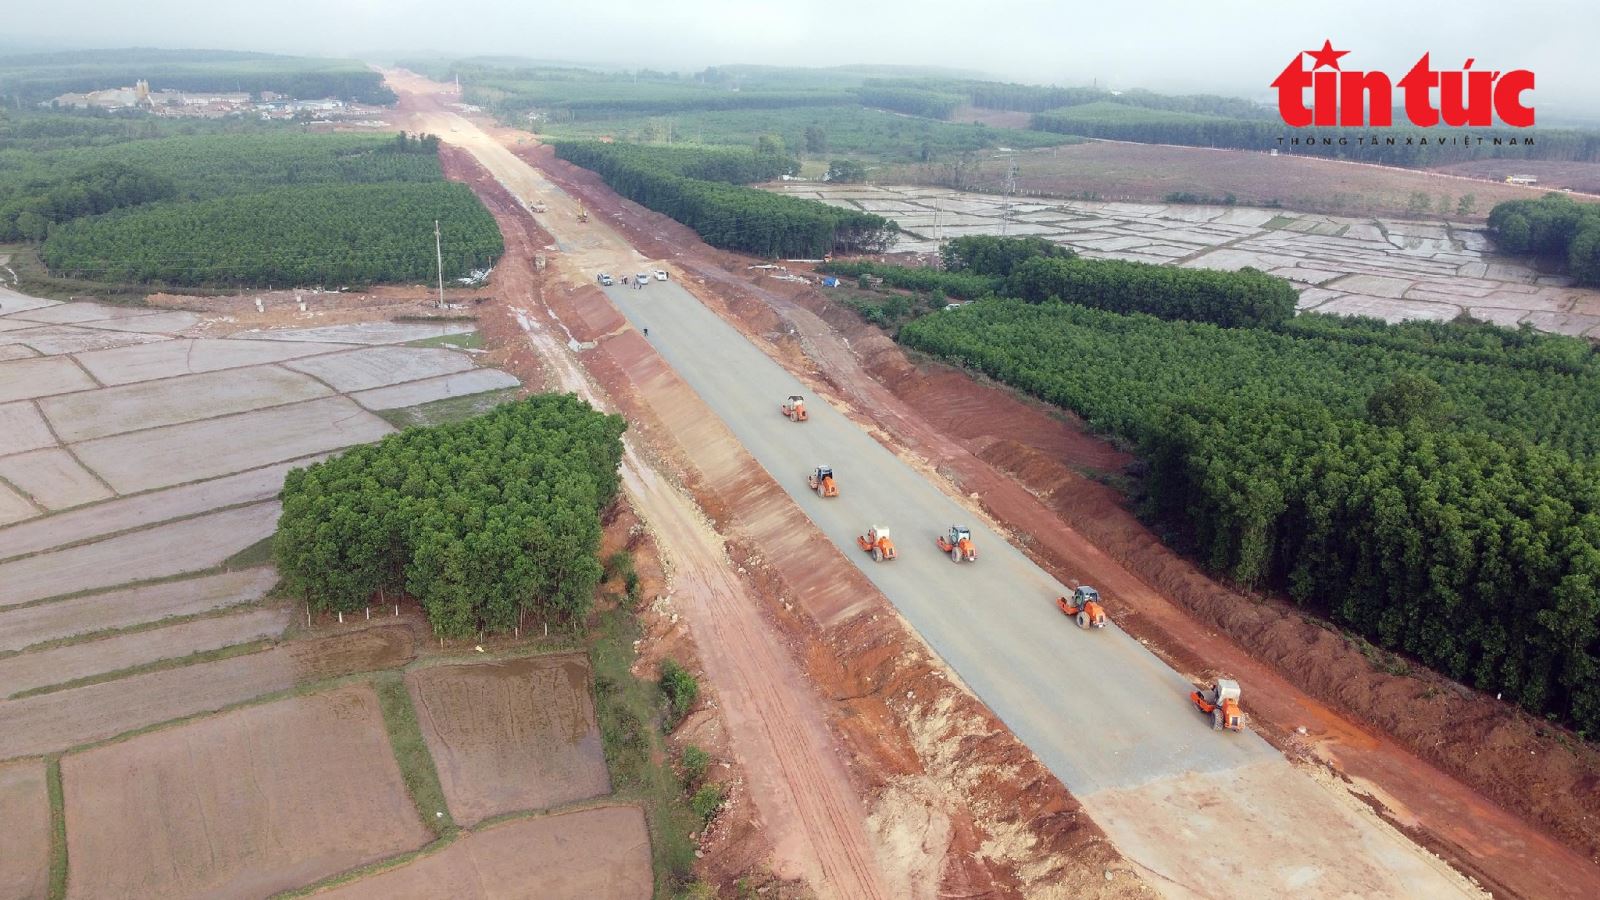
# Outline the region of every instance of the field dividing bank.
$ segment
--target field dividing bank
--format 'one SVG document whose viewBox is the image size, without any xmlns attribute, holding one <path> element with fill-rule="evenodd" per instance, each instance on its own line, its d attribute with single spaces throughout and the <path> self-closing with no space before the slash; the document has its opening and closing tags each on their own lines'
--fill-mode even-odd
<svg viewBox="0 0 1600 900">
<path fill-rule="evenodd" d="M 0 653 L 16 651 L 38 644 L 63 640 L 82 634 L 128 628 L 175 617 L 189 616 L 258 601 L 279 581 L 276 571 L 268 566 L 95 593 L 69 599 L 11 609 L 0 610 Z"/>
<path fill-rule="evenodd" d="M 412 629 L 402 624 L 366 627 L 346 634 L 289 643 L 248 655 L 132 676 L 118 680 L 0 702 L 0 760 L 63 751 L 86 744 L 107 740 L 155 725 L 221 709 L 325 679 L 401 666 L 415 657 Z"/>
<path fill-rule="evenodd" d="M 465 835 L 443 849 L 384 872 L 318 892 L 312 896 L 334 900 L 430 900 L 441 896 L 458 900 L 487 900 L 502 897 L 537 897 L 552 900 L 588 900 L 592 898 L 643 900 L 652 894 L 650 848 L 643 813 L 633 806 L 607 806 L 500 823 Z"/>
<path fill-rule="evenodd" d="M 326 453 L 311 456 L 211 479 L 119 498 L 0 529 L 0 559 L 11 559 L 84 542 L 123 532 L 206 513 L 226 507 L 238 506 L 270 500 L 276 497 L 289 470 L 309 465 L 324 458 Z"/>
<path fill-rule="evenodd" d="M 121 493 L 166 487 L 377 440 L 395 429 L 340 395 L 268 409 L 85 441 L 73 447 L 80 459 Z"/>
<path fill-rule="evenodd" d="M 291 623 L 293 611 L 286 607 L 256 609 L 220 616 L 208 617 L 164 627 L 0 658 L 0 698 L 107 674 L 280 636 Z M 0 626 L 7 624 L 7 619 L 0 616 Z"/>
<path fill-rule="evenodd" d="M 419 820 L 389 748 L 376 696 L 369 685 L 355 685 L 232 711 L 64 757 L 62 763 L 69 859 L 68 896 L 266 896 L 426 845 L 433 835 Z"/>
<path fill-rule="evenodd" d="M 241 550 L 273 534 L 280 509 L 278 502 L 266 502 L 199 516 L 90 543 L 0 563 L 0 608 L 45 599 L 214 568 Z"/>
</svg>

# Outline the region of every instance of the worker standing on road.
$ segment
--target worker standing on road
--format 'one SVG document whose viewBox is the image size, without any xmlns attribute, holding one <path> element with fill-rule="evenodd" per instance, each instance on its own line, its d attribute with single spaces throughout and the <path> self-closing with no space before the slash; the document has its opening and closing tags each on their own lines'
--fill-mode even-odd
<svg viewBox="0 0 1600 900">
<path fill-rule="evenodd" d="M 644 336 L 648 337 L 649 331 L 648 327 L 644 327 L 646 328 L 643 328 L 643 332 Z"/>
</svg>

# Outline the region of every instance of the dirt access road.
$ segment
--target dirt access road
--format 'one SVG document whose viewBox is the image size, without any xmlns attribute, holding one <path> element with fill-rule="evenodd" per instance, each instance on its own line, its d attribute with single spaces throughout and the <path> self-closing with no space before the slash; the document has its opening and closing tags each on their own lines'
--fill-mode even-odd
<svg viewBox="0 0 1600 900">
<path fill-rule="evenodd" d="M 1471 893 L 1470 885 L 1336 791 L 1325 790 L 1253 736 L 1217 736 L 1186 704 L 1187 684 L 1136 643 L 1117 634 L 1087 636 L 1069 632 L 1048 601 L 1062 588 L 992 532 L 977 528 L 984 559 L 977 568 L 958 570 L 932 548 L 932 531 L 953 518 L 972 518 L 919 474 L 894 457 L 843 416 L 819 404 L 807 438 L 829 447 L 833 463 L 871 476 L 845 481 L 848 503 L 808 511 L 836 542 L 845 542 L 871 518 L 895 509 L 907 524 L 900 532 L 904 555 L 899 563 L 866 571 L 968 681 L 1060 775 L 1125 851 L 1176 896 L 1210 895 L 1223 883 L 1229 892 L 1444 896 Z M 796 427 L 777 417 L 775 402 L 796 384 L 780 367 L 688 294 L 656 283 L 646 291 L 619 292 L 612 298 L 642 325 L 661 306 L 662 353 L 746 442 L 749 450 L 803 503 L 814 501 L 796 485 L 807 467 L 818 460 L 815 447 L 795 447 Z M 646 269 L 646 261 L 599 222 L 573 229 L 575 204 L 465 119 L 440 112 L 424 118 L 426 128 L 467 149 L 524 202 L 543 202 L 568 261 L 616 272 Z M 1122 697 L 1121 702 L 1102 702 L 1073 684 L 1091 684 Z M 973 628 L 970 610 L 983 609 L 986 628 Z M 885 485 L 876 497 L 865 488 L 875 479 Z"/>
<path fill-rule="evenodd" d="M 622 483 L 633 507 L 648 524 L 672 573 L 675 605 L 689 620 L 708 679 L 717 693 L 733 744 L 751 783 L 750 790 L 774 848 L 773 869 L 780 878 L 802 878 L 822 897 L 890 897 L 865 827 L 866 811 L 856 795 L 818 698 L 777 634 L 761 617 L 759 603 L 735 572 L 721 541 L 691 501 L 655 474 L 629 438 L 625 438 Z M 522 203 L 547 203 L 554 217 L 575 222 L 579 205 L 469 121 L 424 102 L 413 113 L 413 128 L 441 135 L 447 143 L 465 148 Z M 610 405 L 573 356 L 570 337 L 557 336 L 561 326 L 531 305 L 507 298 L 554 384 L 604 409 Z M 557 238 L 574 271 L 593 262 L 637 257 L 625 241 L 608 229 L 589 228 Z M 437 87 L 401 73 L 387 72 L 389 83 L 401 91 L 406 102 Z"/>
</svg>

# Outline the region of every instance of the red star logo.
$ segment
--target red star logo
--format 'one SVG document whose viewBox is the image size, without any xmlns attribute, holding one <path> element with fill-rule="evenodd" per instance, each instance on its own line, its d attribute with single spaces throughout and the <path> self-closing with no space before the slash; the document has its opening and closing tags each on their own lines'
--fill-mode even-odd
<svg viewBox="0 0 1600 900">
<path fill-rule="evenodd" d="M 1311 54 L 1315 62 L 1313 70 L 1326 66 L 1340 71 L 1339 58 L 1351 51 L 1336 51 L 1332 48 L 1330 40 L 1325 40 L 1323 48 L 1319 50 L 1312 50 L 1304 51 Z"/>
</svg>

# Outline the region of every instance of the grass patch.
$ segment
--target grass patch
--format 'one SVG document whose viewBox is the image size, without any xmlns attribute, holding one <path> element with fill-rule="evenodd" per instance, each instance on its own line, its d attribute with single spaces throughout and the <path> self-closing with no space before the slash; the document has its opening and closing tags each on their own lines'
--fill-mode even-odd
<svg viewBox="0 0 1600 900">
<path fill-rule="evenodd" d="M 183 656 L 161 660 L 80 678 L 52 685 L 39 686 L 10 695 L 9 699 L 13 700 L 106 682 L 141 674 L 231 658 L 258 652 L 271 648 L 275 642 L 263 639 Z"/>
<path fill-rule="evenodd" d="M 242 549 L 224 561 L 221 566 L 222 571 L 231 571 L 273 564 L 273 544 L 275 535 L 270 535 Z"/>
<path fill-rule="evenodd" d="M 696 677 L 671 658 L 662 660 L 660 667 L 661 675 L 659 683 L 661 690 L 668 702 L 668 710 L 666 719 L 663 724 L 664 730 L 671 731 L 687 715 L 697 701 L 699 693 L 699 685 Z"/>
<path fill-rule="evenodd" d="M 716 784 L 705 784 L 694 793 L 690 801 L 690 809 L 704 824 L 708 824 L 723 804 L 725 797 L 723 786 Z"/>
<path fill-rule="evenodd" d="M 51 832 L 49 886 L 49 897 L 54 900 L 65 897 L 68 872 L 68 856 L 64 810 L 64 798 L 59 755 L 49 757 L 46 763 L 46 780 L 51 819 Z"/>
<path fill-rule="evenodd" d="M 463 396 L 447 398 L 415 406 L 379 411 L 378 415 L 399 429 L 454 423 L 486 413 L 498 405 L 515 399 L 517 388 L 506 388 Z"/>
<path fill-rule="evenodd" d="M 595 682 L 596 710 L 616 800 L 638 803 L 645 811 L 651 838 L 656 897 L 672 897 L 692 882 L 695 847 L 687 836 L 701 827 L 701 821 L 688 806 L 681 781 L 667 763 L 664 739 L 654 722 L 661 705 L 661 692 L 655 684 L 635 678 L 629 671 L 636 657 L 632 643 L 642 635 L 636 620 L 630 611 L 620 606 L 599 612 L 589 651 Z"/>
<path fill-rule="evenodd" d="M 481 333 L 476 331 L 450 335 L 443 335 L 407 342 L 404 346 L 417 347 L 439 347 L 451 349 L 483 349 L 485 345 L 484 339 Z"/>
<path fill-rule="evenodd" d="M 387 672 L 375 677 L 374 682 L 389 738 L 409 793 L 423 821 L 441 838 L 456 833 L 458 828 L 448 809 L 433 760 L 422 735 L 413 704 L 401 675 L 395 672 Z"/>
</svg>

